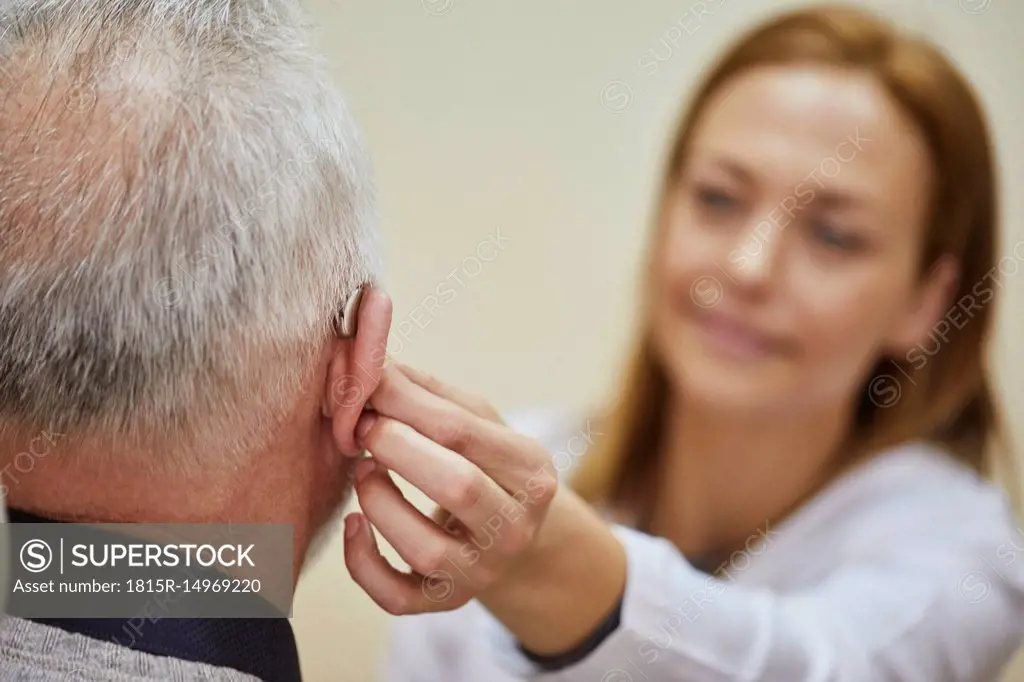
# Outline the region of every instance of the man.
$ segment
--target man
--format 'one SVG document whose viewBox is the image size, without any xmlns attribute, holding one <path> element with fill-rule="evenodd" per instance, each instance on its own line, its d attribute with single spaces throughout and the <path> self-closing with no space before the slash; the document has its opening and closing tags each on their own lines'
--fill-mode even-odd
<svg viewBox="0 0 1024 682">
<path fill-rule="evenodd" d="M 283 0 L 7 0 L 0 5 L 0 481 L 13 521 L 291 523 L 296 576 L 347 496 L 357 420 L 379 379 L 391 313 L 388 299 L 375 291 L 364 298 L 355 338 L 338 338 L 334 316 L 349 296 L 379 274 L 370 166 L 349 113 L 312 47 L 296 3 Z M 0 626 L 0 680 L 298 680 L 294 638 L 286 619 L 156 621 L 129 647 L 106 638 L 103 621 L 48 623 L 6 617 Z"/>
<path fill-rule="evenodd" d="M 363 512 L 346 519 L 345 563 L 352 578 L 382 608 L 393 615 L 452 610 L 477 597 L 509 624 L 533 623 L 521 599 L 550 563 L 541 549 L 564 546 L 566 537 L 534 541 L 559 486 L 544 446 L 509 429 L 486 403 L 408 368 L 382 367 L 392 312 L 388 297 L 373 287 L 379 267 L 371 167 L 347 109 L 310 41 L 297 0 L 0 0 L 0 491 L 13 522 L 291 524 L 294 577 L 317 551 L 355 482 Z M 202 680 L 296 682 L 301 679 L 294 638 L 287 619 L 156 619 L 133 635 L 121 619 L 9 619 L 0 620 L 0 681 Z M 402 497 L 389 472 L 402 476 L 439 505 L 438 525 Z M 375 527 L 413 570 L 406 574 L 392 568 L 375 545 Z"/>
</svg>

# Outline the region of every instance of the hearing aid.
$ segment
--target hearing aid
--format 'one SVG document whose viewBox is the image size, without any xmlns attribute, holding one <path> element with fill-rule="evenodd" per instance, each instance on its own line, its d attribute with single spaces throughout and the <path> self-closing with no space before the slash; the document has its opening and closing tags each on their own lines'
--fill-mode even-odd
<svg viewBox="0 0 1024 682">
<path fill-rule="evenodd" d="M 341 338 L 351 338 L 355 336 L 357 325 L 359 309 L 366 286 L 365 284 L 356 289 L 349 297 L 335 319 L 334 324 L 334 328 L 337 335 Z"/>
<path fill-rule="evenodd" d="M 339 312 L 334 321 L 334 328 L 337 335 L 341 338 L 352 338 L 356 335 L 359 310 L 366 289 L 372 285 L 364 284 L 351 294 L 343 307 Z M 385 360 L 391 360 L 390 356 L 385 352 Z"/>
</svg>

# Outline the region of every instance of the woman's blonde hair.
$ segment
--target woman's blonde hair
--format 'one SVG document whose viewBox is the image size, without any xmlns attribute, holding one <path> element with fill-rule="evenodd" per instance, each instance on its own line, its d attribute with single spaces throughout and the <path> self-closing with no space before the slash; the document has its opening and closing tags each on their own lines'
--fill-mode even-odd
<svg viewBox="0 0 1024 682">
<path fill-rule="evenodd" d="M 987 368 L 986 339 L 992 324 L 997 245 L 997 192 L 992 145 L 981 108 L 969 84 L 943 54 L 927 41 L 904 35 L 888 22 L 862 10 L 836 5 L 826 5 L 793 11 L 759 26 L 738 41 L 711 70 L 678 128 L 667 162 L 658 210 L 659 224 L 666 195 L 677 185 L 695 125 L 712 95 L 729 80 L 754 67 L 794 63 L 817 63 L 872 73 L 916 125 L 930 150 L 936 178 L 921 261 L 922 276 L 945 253 L 959 262 L 959 285 L 950 307 L 969 301 L 976 305 L 968 323 L 947 337 L 938 353 L 914 369 L 908 359 L 880 361 L 866 379 L 851 438 L 851 451 L 867 452 L 914 439 L 935 441 L 982 475 L 993 475 L 995 457 L 1010 464 L 1008 441 L 1000 423 L 996 399 Z M 642 489 L 658 455 L 670 390 L 668 379 L 652 347 L 648 312 L 616 402 L 602 420 L 602 437 L 582 462 L 572 484 L 590 503 L 621 504 Z M 647 258 L 650 266 L 657 248 L 649 248 Z M 644 284 L 649 293 L 654 283 L 649 275 Z M 898 400 L 889 404 L 898 387 Z"/>
</svg>

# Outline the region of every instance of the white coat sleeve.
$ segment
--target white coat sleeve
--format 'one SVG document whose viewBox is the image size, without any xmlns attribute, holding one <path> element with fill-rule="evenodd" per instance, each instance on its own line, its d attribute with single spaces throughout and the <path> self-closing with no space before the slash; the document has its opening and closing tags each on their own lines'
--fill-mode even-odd
<svg viewBox="0 0 1024 682">
<path fill-rule="evenodd" d="M 431 682 L 458 679 L 459 655 L 464 646 L 454 636 L 472 627 L 472 620 L 465 615 L 469 608 L 465 606 L 455 612 L 408 616 L 392 619 L 392 628 L 383 663 L 383 674 L 380 679 L 386 682 Z"/>
<path fill-rule="evenodd" d="M 907 542 L 847 564 L 820 583 L 797 592 L 781 594 L 716 579 L 693 568 L 670 542 L 623 527 L 614 528 L 628 555 L 628 572 L 620 627 L 584 660 L 558 672 L 543 672 L 519 652 L 514 638 L 495 619 L 488 620 L 490 653 L 506 670 L 522 679 L 549 682 L 961 682 L 993 681 L 1024 638 L 1024 582 L 1020 577 L 1020 564 L 999 570 L 979 552 L 952 549 L 937 538 L 907 537 Z"/>
</svg>

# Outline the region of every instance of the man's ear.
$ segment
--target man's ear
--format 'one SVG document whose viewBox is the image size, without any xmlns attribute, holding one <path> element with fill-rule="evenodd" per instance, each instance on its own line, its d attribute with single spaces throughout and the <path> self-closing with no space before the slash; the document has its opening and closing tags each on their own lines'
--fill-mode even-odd
<svg viewBox="0 0 1024 682">
<path fill-rule="evenodd" d="M 956 292 L 959 281 L 959 276 L 957 260 L 952 255 L 943 255 L 938 259 L 918 285 L 910 307 L 893 327 L 885 346 L 886 351 L 894 357 L 904 357 L 911 349 L 927 340 L 938 323 L 947 313 L 952 299 Z"/>
<path fill-rule="evenodd" d="M 392 315 L 392 301 L 381 289 L 369 288 L 364 292 L 359 307 L 355 335 L 350 338 L 339 338 L 334 340 L 334 353 L 329 367 L 323 399 L 323 414 L 332 421 L 331 427 L 336 445 L 343 454 L 351 456 L 357 454 L 359 450 L 355 437 L 355 426 L 369 399 L 379 384 L 385 359 Z"/>
</svg>

